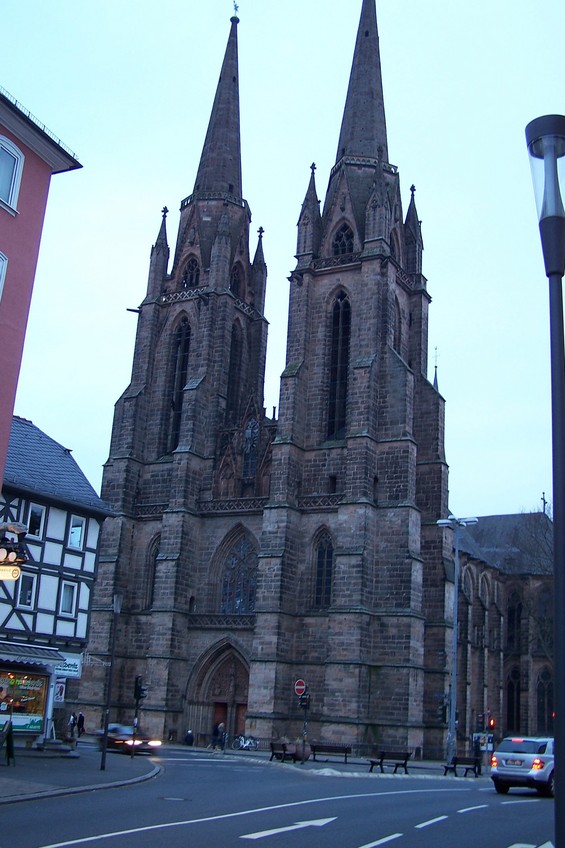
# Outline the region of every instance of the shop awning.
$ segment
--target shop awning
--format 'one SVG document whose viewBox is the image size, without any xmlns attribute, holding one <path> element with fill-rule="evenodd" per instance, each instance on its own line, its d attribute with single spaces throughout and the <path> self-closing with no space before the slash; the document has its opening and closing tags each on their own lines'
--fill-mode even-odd
<svg viewBox="0 0 565 848">
<path fill-rule="evenodd" d="M 16 663 L 35 665 L 57 665 L 66 659 L 64 655 L 54 648 L 42 647 L 27 644 L 7 642 L 0 641 L 0 661 L 6 661 Z"/>
</svg>

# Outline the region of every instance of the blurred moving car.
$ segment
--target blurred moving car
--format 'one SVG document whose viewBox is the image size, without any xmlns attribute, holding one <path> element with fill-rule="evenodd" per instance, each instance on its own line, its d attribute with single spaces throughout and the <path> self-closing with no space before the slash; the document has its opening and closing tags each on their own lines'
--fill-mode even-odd
<svg viewBox="0 0 565 848">
<path fill-rule="evenodd" d="M 554 794 L 554 740 L 550 737 L 508 737 L 503 739 L 493 754 L 491 760 L 491 776 L 496 792 L 503 794 L 508 793 L 510 787 L 527 787 L 536 789 L 539 794 L 552 798 Z"/>
<path fill-rule="evenodd" d="M 107 750 L 117 750 L 131 754 L 133 745 L 135 745 L 135 753 L 155 753 L 162 743 L 162 742 L 147 735 L 138 727 L 135 732 L 135 741 L 134 738 L 134 727 L 132 726 L 115 723 L 108 723 Z M 98 730 L 97 734 L 100 748 L 103 743 L 103 730 Z"/>
</svg>

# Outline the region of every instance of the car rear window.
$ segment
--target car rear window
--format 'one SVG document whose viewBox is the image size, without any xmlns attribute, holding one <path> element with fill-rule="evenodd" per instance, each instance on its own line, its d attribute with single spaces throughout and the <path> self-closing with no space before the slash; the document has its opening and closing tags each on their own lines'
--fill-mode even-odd
<svg viewBox="0 0 565 848">
<path fill-rule="evenodd" d="M 539 754 L 545 752 L 547 745 L 547 740 L 510 739 L 506 739 L 502 741 L 497 750 L 503 752 L 508 752 L 532 754 Z"/>
</svg>

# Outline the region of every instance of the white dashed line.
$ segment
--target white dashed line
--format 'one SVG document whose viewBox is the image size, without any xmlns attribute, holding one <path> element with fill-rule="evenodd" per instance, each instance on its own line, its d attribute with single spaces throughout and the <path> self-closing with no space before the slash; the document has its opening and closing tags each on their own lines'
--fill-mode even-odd
<svg viewBox="0 0 565 848">
<path fill-rule="evenodd" d="M 359 846 L 359 848 L 377 848 L 377 846 L 383 845 L 394 840 L 403 836 L 403 833 L 396 833 L 382 838 L 374 842 L 368 843 L 362 846 Z"/>
<path fill-rule="evenodd" d="M 447 815 L 443 815 L 415 825 L 415 829 L 421 829 L 437 823 L 445 820 L 449 817 Z"/>
</svg>

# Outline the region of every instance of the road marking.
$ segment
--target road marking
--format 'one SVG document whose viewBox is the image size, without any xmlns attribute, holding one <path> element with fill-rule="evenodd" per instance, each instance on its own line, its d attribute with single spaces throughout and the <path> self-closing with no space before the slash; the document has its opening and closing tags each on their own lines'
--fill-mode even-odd
<svg viewBox="0 0 565 848">
<path fill-rule="evenodd" d="M 528 843 L 529 844 L 521 843 L 515 843 L 512 845 L 508 847 L 511 848 L 536 848 L 536 846 Z M 540 847 L 543 848 L 543 846 Z"/>
<path fill-rule="evenodd" d="M 244 810 L 237 811 L 188 820 L 183 820 L 143 826 L 117 831 L 103 833 L 40 846 L 38 848 L 68 848 L 72 846 L 86 844 L 122 836 L 208 823 L 273 811 L 324 803 L 332 803 L 336 801 L 356 800 L 367 798 L 382 798 L 391 796 L 432 794 L 436 795 L 444 793 L 464 792 L 469 790 L 463 787 L 456 788 L 395 790 L 388 792 L 355 793 L 348 795 L 328 796 Z"/>
<path fill-rule="evenodd" d="M 403 833 L 396 833 L 382 838 L 374 842 L 366 844 L 362 846 L 359 846 L 359 848 L 376 848 L 381 845 L 385 844 L 403 836 Z"/>
<path fill-rule="evenodd" d="M 417 829 L 421 829 L 437 823 L 441 821 L 446 820 L 449 816 L 444 815 L 437 817 L 421 823 L 414 826 Z"/>
<path fill-rule="evenodd" d="M 478 805 L 457 810 L 457 813 L 465 813 L 481 809 L 489 808 L 487 804 L 481 804 L 483 805 Z"/>
<path fill-rule="evenodd" d="M 274 829 L 257 832 L 240 836 L 239 838 L 255 840 L 273 835 L 311 827 L 321 827 L 336 820 L 336 817 L 331 818 L 297 822 L 293 825 L 280 827 Z"/>
</svg>

